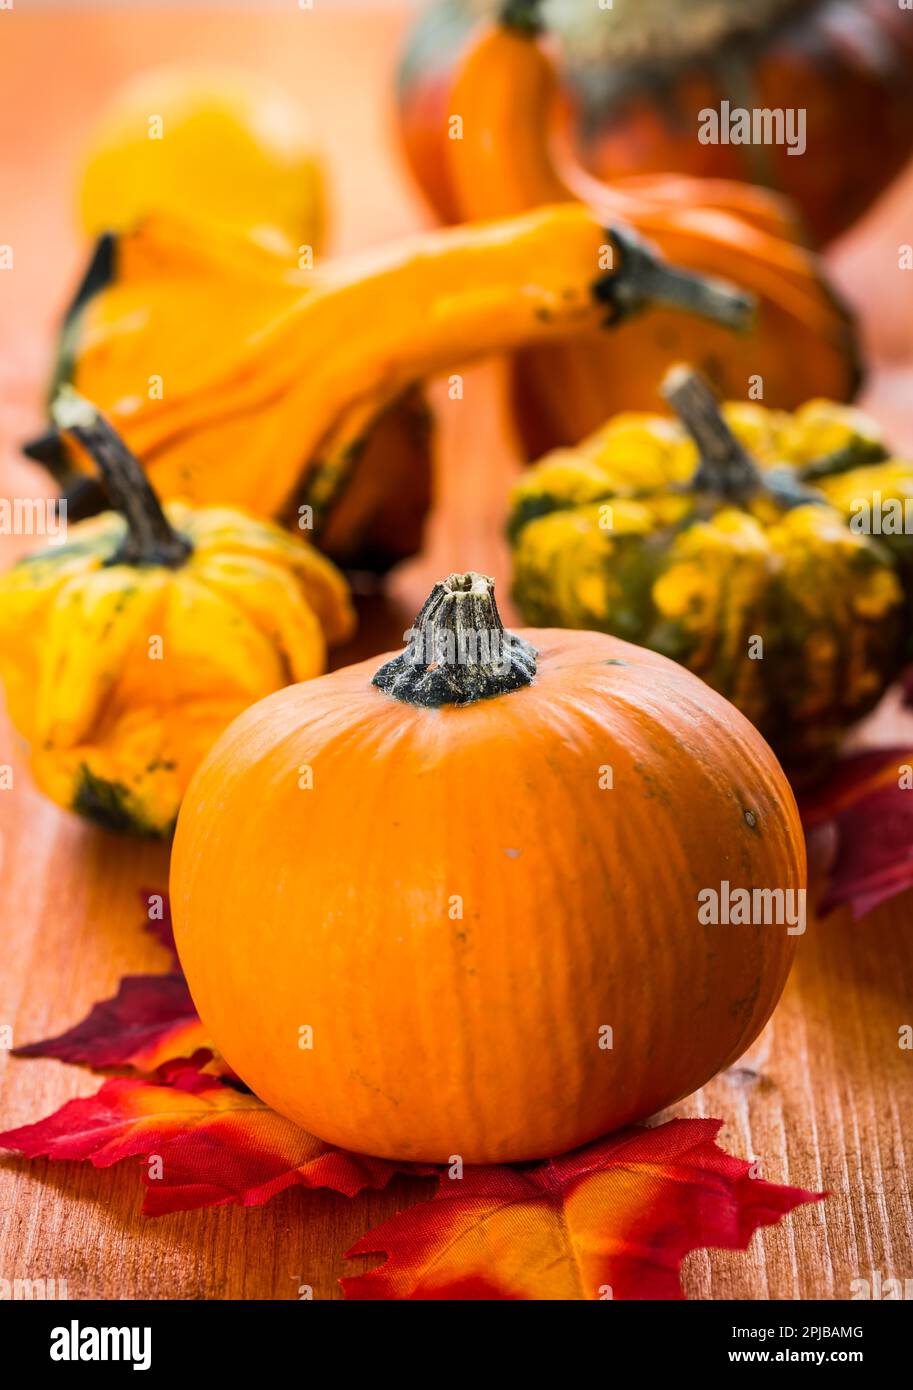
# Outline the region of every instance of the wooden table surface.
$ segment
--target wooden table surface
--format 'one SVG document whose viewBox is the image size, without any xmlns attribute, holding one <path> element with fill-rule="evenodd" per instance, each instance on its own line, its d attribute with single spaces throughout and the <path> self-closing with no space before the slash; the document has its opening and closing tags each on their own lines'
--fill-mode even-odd
<svg viewBox="0 0 913 1390">
<path fill-rule="evenodd" d="M 38 422 L 39 382 L 47 367 L 53 323 L 85 252 L 73 227 L 72 188 L 80 141 L 105 95 L 129 72 L 178 54 L 247 62 L 300 93 L 315 112 L 332 177 L 335 248 L 360 246 L 415 227 L 425 217 L 394 152 L 389 95 L 394 59 L 406 17 L 398 8 L 373 7 L 356 18 L 347 7 L 324 2 L 313 11 L 14 11 L 1 14 L 0 87 L 5 99 L 4 165 L 0 183 L 0 242 L 15 247 L 15 270 L 0 275 L 0 496 L 41 495 L 48 483 L 14 448 Z M 811 922 L 782 1002 L 765 1033 L 741 1062 L 679 1107 L 675 1113 L 721 1116 L 727 1149 L 759 1160 L 764 1177 L 831 1192 L 827 1202 L 801 1208 L 778 1227 L 758 1233 L 746 1253 L 699 1252 L 686 1260 L 684 1285 L 689 1298 L 848 1298 L 855 1278 L 913 1278 L 913 1054 L 898 1049 L 898 1028 L 913 1021 L 913 925 L 909 894 L 854 924 L 844 913 Z M 295 1298 L 299 1283 L 310 1283 L 319 1298 L 339 1297 L 338 1276 L 366 1266 L 342 1254 L 365 1231 L 430 1189 L 414 1179 L 350 1200 L 327 1193 L 287 1192 L 262 1209 L 229 1209 L 142 1219 L 139 1161 L 109 1169 L 0 1159 L 0 1279 L 67 1278 L 71 1298 Z M 166 884 L 166 852 L 90 829 L 43 800 L 31 785 L 21 749 L 6 722 L 0 724 L 0 762 L 14 764 L 14 789 L 0 793 L 0 1019 L 21 1043 L 57 1032 L 113 991 L 123 973 L 164 969 L 168 962 L 138 924 L 137 890 Z M 356 650 L 365 655 L 394 645 L 432 580 L 453 569 L 480 568 L 496 575 L 504 592 L 508 572 L 501 532 L 502 501 L 519 461 L 503 403 L 503 368 L 493 364 L 468 373 L 462 403 L 434 391 L 440 426 L 438 497 L 425 555 L 395 576 L 388 599 L 366 611 Z M 903 446 L 913 448 L 913 413 L 903 354 L 913 349 L 913 275 L 898 281 L 896 249 L 913 228 L 913 178 L 907 178 L 854 236 L 831 255 L 835 274 L 864 312 L 867 337 L 883 358 L 868 397 Z M 0 1053 L 0 1126 L 26 1124 L 100 1084 L 92 1074 L 52 1061 L 18 1061 Z M 887 710 L 869 736 L 883 739 L 900 732 L 900 719 Z M 2 538 L 4 565 L 23 541 Z"/>
</svg>

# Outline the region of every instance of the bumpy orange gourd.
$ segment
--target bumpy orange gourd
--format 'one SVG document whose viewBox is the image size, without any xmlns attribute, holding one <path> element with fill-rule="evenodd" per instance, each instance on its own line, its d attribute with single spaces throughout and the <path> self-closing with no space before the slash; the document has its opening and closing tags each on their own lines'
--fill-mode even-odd
<svg viewBox="0 0 913 1390">
<path fill-rule="evenodd" d="M 461 139 L 440 138 L 440 157 L 447 169 L 461 220 L 508 216 L 538 205 L 578 199 L 604 219 L 621 218 L 657 244 L 669 258 L 692 269 L 723 275 L 753 294 L 759 306 L 753 331 L 735 340 L 715 326 L 653 308 L 629 328 L 623 341 L 607 344 L 587 329 L 559 346 L 524 345 L 514 358 L 514 389 L 518 422 L 529 457 L 581 440 L 616 410 L 660 408 L 656 384 L 672 361 L 685 359 L 700 369 L 723 395 L 737 400 L 760 381 L 766 404 L 793 409 L 809 398 L 849 399 L 858 385 L 858 362 L 850 319 L 828 286 L 820 260 L 801 244 L 789 204 L 767 190 L 722 180 L 666 174 L 605 184 L 586 173 L 553 136 L 557 81 L 553 60 L 538 38 L 537 6 L 531 0 L 506 5 L 501 23 L 483 26 L 461 56 L 447 106 L 461 120 Z"/>
<path fill-rule="evenodd" d="M 448 221 L 457 217 L 448 171 L 440 156 L 440 133 L 455 110 L 449 100 L 450 79 L 476 23 L 501 12 L 517 24 L 535 24 L 540 10 L 560 41 L 562 80 L 573 104 L 573 138 L 585 166 L 605 180 L 667 171 L 752 181 L 779 190 L 794 199 L 816 240 L 830 240 L 851 226 L 904 166 L 913 148 L 913 110 L 907 92 L 913 65 L 913 32 L 906 0 L 612 0 L 548 0 L 432 0 L 417 18 L 401 60 L 397 82 L 400 131 L 408 164 L 435 209 Z M 788 144 L 703 143 L 698 137 L 701 112 L 725 101 L 735 108 L 798 110 L 808 119 L 805 157 L 791 157 Z"/>
<path fill-rule="evenodd" d="M 734 708 L 679 665 L 606 635 L 550 630 L 502 631 L 490 579 L 467 573 L 436 584 L 404 653 L 359 664 L 260 701 L 231 726 L 201 766 L 183 803 L 175 839 L 171 885 L 177 944 L 195 1002 L 224 1058 L 263 1100 L 313 1133 L 350 1149 L 400 1159 L 494 1162 L 552 1155 L 656 1111 L 698 1087 L 740 1055 L 762 1028 L 783 989 L 797 939 L 785 923 L 712 925 L 701 920 L 700 893 L 752 888 L 800 892 L 806 879 L 803 838 L 791 789 L 766 743 Z"/>
</svg>

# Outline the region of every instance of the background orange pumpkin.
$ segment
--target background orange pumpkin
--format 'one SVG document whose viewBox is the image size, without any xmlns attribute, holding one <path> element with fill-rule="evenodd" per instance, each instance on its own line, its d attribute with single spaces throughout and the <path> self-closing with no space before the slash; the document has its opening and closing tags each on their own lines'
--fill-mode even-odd
<svg viewBox="0 0 913 1390">
<path fill-rule="evenodd" d="M 226 1060 L 263 1100 L 318 1136 L 350 1149 L 400 1159 L 499 1162 L 556 1154 L 647 1115 L 697 1088 L 745 1051 L 771 1013 L 785 982 L 797 940 L 781 925 L 700 925 L 697 893 L 722 884 L 799 890 L 805 886 L 805 848 L 792 794 L 770 748 L 734 708 L 676 663 L 595 632 L 527 630 L 512 637 L 504 664 L 454 660 L 447 646 L 469 633 L 501 631 L 490 579 L 455 574 L 436 587 L 414 625 L 427 644 L 378 666 L 378 658 L 281 692 L 253 706 L 228 729 L 194 779 L 178 819 L 171 882 L 177 944 L 196 1006 Z"/>
<path fill-rule="evenodd" d="M 543 19 L 560 36 L 565 90 L 572 108 L 577 152 L 591 172 L 607 180 L 659 171 L 742 180 L 775 188 L 795 199 L 811 235 L 826 242 L 853 224 L 897 174 L 913 150 L 913 107 L 908 96 L 913 67 L 913 27 L 897 0 L 641 0 L 617 0 L 605 8 L 590 0 L 541 4 Z M 417 20 L 402 56 L 399 77 L 399 126 L 409 166 L 433 207 L 445 221 L 455 220 L 460 210 L 445 167 L 439 157 L 439 133 L 449 115 L 448 96 L 458 55 L 478 22 L 506 8 L 505 0 L 434 0 Z M 696 139 L 698 110 L 726 99 L 736 106 L 801 108 L 807 112 L 809 156 L 789 158 L 784 147 L 702 145 Z M 532 0 L 516 0 L 511 9 L 533 8 Z"/>
</svg>

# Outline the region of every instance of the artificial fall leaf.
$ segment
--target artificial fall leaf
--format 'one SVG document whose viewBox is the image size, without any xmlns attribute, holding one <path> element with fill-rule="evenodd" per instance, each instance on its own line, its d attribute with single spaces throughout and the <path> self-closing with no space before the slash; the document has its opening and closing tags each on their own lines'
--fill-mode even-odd
<svg viewBox="0 0 913 1390">
<path fill-rule="evenodd" d="M 217 1052 L 195 1010 L 185 979 L 179 968 L 168 974 L 124 977 L 114 997 L 96 1004 L 85 1019 L 56 1037 L 17 1048 L 14 1054 L 21 1057 L 41 1056 L 98 1067 L 130 1067 L 147 1074 L 158 1071 L 167 1063 L 190 1059 L 205 1050 L 207 1059 L 199 1068 L 202 1073 L 241 1085 L 239 1078 Z M 169 895 L 142 889 L 140 896 L 147 913 L 144 925 L 171 954 L 179 966 L 173 935 Z M 160 914 L 150 918 L 149 911 L 154 902 Z"/>
<path fill-rule="evenodd" d="M 142 889 L 139 894 L 146 914 L 144 926 L 157 941 L 177 960 L 169 894 L 158 891 Z M 156 915 L 152 915 L 153 907 Z"/>
<path fill-rule="evenodd" d="M 351 1197 L 366 1187 L 381 1188 L 402 1168 L 394 1163 L 338 1150 L 293 1125 L 250 1094 L 204 1072 L 198 1062 L 167 1065 L 155 1081 L 123 1076 L 107 1080 L 96 1095 L 70 1101 L 43 1121 L 0 1133 L 0 1146 L 34 1157 L 88 1161 L 102 1169 L 126 1159 L 143 1157 L 146 1188 L 143 1210 L 148 1216 L 236 1202 L 245 1206 L 261 1205 L 288 1187 L 328 1188 Z"/>
<path fill-rule="evenodd" d="M 16 1049 L 17 1057 L 41 1056 L 103 1068 L 121 1066 L 149 1073 L 178 1058 L 188 1058 L 201 1049 L 213 1048 L 195 1009 L 183 974 L 176 973 L 129 976 L 121 981 L 116 995 L 95 1005 L 85 1019 L 56 1037 Z"/>
<path fill-rule="evenodd" d="M 435 1199 L 405 1210 L 361 1239 L 347 1255 L 387 1254 L 381 1267 L 341 1281 L 348 1297 L 358 1299 L 533 1299 L 537 1300 L 682 1299 L 678 1268 L 685 1253 L 700 1248 L 745 1249 L 757 1228 L 775 1223 L 796 1206 L 824 1196 L 749 1177 L 750 1163 L 724 1153 L 714 1141 L 723 1121 L 678 1119 L 653 1128 L 632 1128 L 567 1155 L 523 1170 L 500 1167 L 466 1167 L 460 1180 L 443 1177 Z"/>
<path fill-rule="evenodd" d="M 880 903 L 913 886 L 913 788 L 903 770 L 913 768 L 913 747 L 891 747 L 862 752 L 843 759 L 825 783 L 802 801 L 800 810 L 807 831 L 815 832 L 826 826 L 833 826 L 835 841 L 827 888 L 818 909 L 822 915 L 847 902 L 855 918 L 862 917 Z"/>
</svg>

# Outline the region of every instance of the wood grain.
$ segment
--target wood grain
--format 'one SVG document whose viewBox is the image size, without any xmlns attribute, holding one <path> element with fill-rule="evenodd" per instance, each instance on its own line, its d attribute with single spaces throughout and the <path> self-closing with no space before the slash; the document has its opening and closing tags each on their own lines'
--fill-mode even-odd
<svg viewBox="0 0 913 1390">
<path fill-rule="evenodd" d="M 778 1227 L 758 1234 L 746 1253 L 699 1252 L 686 1261 L 685 1288 L 689 1298 L 848 1298 L 857 1277 L 913 1278 L 913 1055 L 898 1048 L 898 1027 L 913 1022 L 913 923 L 910 894 L 855 924 L 842 914 L 809 923 L 787 991 L 767 1031 L 738 1065 L 676 1109 L 676 1113 L 721 1116 L 727 1149 L 759 1160 L 765 1177 L 831 1192 L 827 1203 L 800 1209 Z M 337 245 L 348 247 L 398 234 L 423 216 L 393 155 L 388 94 L 403 14 L 375 9 L 359 17 L 320 7 L 310 14 L 167 12 L 5 15 L 0 81 L 15 115 L 0 192 L 5 241 L 17 246 L 16 272 L 0 278 L 0 422 L 6 446 L 1 495 L 34 495 L 48 484 L 12 447 L 38 420 L 38 380 L 47 362 L 53 316 L 75 274 L 81 251 L 69 222 L 69 190 L 75 156 L 91 115 L 120 76 L 177 52 L 246 61 L 301 92 L 317 110 L 334 184 Z M 260 1210 L 224 1209 L 151 1220 L 141 1218 L 139 1162 L 108 1169 L 0 1160 L 0 1278 L 67 1278 L 71 1298 L 295 1298 L 299 1283 L 311 1284 L 318 1299 L 339 1297 L 337 1278 L 365 1266 L 342 1255 L 361 1234 L 430 1189 L 425 1182 L 398 1180 L 386 1191 L 352 1199 L 290 1191 Z M 166 968 L 165 955 L 141 928 L 138 890 L 165 884 L 165 852 L 91 830 L 48 804 L 34 790 L 12 732 L 0 726 L 0 761 L 14 764 L 15 789 L 0 794 L 0 1024 L 11 1024 L 20 1043 L 60 1030 L 113 990 L 123 973 Z M 504 403 L 502 367 L 494 364 L 468 372 L 461 403 L 435 389 L 440 435 L 437 504 L 424 557 L 399 571 L 386 598 L 365 604 L 353 655 L 393 648 L 432 580 L 453 569 L 481 568 L 506 585 L 507 567 L 501 528 L 504 495 L 519 462 Z M 53 1061 L 16 1061 L 0 1054 L 0 1125 L 23 1124 L 98 1086 L 96 1077 Z M 895 430 L 913 445 L 908 376 L 880 374 L 871 396 Z M 884 244 L 884 225 L 874 221 L 834 259 L 839 274 L 859 263 L 866 236 Z M 868 275 L 867 296 L 892 295 L 887 263 L 884 277 Z M 912 733 L 888 710 L 875 734 Z M 894 226 L 900 196 L 913 209 L 913 180 L 889 204 Z M 39 69 L 53 78 L 40 93 L 33 79 Z M 78 65 L 63 59 L 78 48 Z"/>
</svg>

